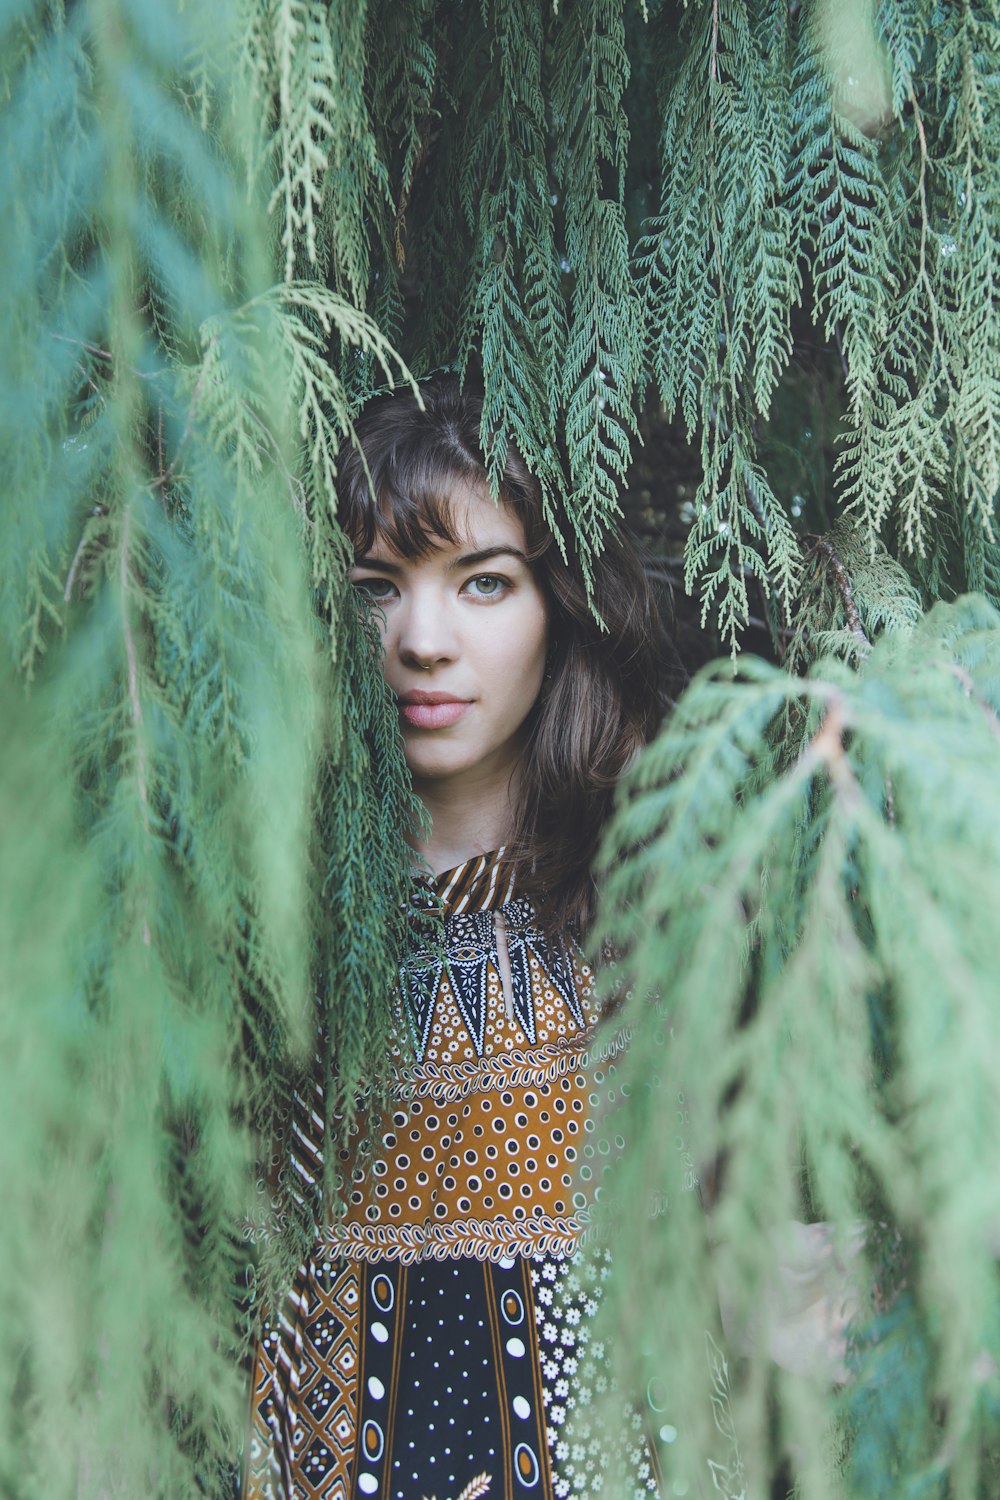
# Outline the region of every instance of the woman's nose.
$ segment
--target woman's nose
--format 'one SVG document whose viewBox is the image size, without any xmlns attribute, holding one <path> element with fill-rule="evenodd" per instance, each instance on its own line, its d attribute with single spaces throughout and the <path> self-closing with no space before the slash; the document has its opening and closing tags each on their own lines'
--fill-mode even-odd
<svg viewBox="0 0 1000 1500">
<path fill-rule="evenodd" d="M 435 594 L 418 591 L 403 603 L 397 614 L 399 632 L 396 645 L 400 661 L 405 665 L 423 670 L 453 660 L 459 651 L 454 625 L 444 604 Z"/>
</svg>

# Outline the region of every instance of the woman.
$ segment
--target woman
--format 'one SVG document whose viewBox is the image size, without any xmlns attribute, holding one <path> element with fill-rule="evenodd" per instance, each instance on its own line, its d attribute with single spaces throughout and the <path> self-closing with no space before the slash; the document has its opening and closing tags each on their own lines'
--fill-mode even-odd
<svg viewBox="0 0 1000 1500">
<path fill-rule="evenodd" d="M 585 1228 L 589 1087 L 620 1041 L 603 1033 L 597 1047 L 590 973 L 576 944 L 593 910 L 591 863 L 618 774 L 655 727 L 658 714 L 659 629 L 648 585 L 632 550 L 614 541 L 596 565 L 591 606 L 577 568 L 564 559 L 545 520 L 539 486 L 513 447 L 493 501 L 479 444 L 481 406 L 449 376 L 422 385 L 423 410 L 411 393 L 387 395 L 367 407 L 340 472 L 339 519 L 355 548 L 354 586 L 380 613 L 386 683 L 397 699 L 407 763 L 430 824 L 411 838 L 415 856 L 432 874 L 424 898 L 444 912 L 445 958 L 418 949 L 400 970 L 396 1111 L 382 1126 L 382 1153 L 369 1173 L 357 1168 L 346 1185 L 347 1211 L 322 1228 L 283 1317 L 269 1328 L 256 1356 L 245 1496 L 252 1500 L 364 1495 L 406 1500 L 581 1495 L 599 1491 L 604 1459 L 561 1437 L 587 1353 L 596 1289 L 572 1260 Z M 612 1461 L 629 1465 L 636 1495 L 657 1489 L 640 1431 Z M 304 1109 L 298 1125 L 300 1169 L 314 1178 L 319 1168 L 319 1114 Z"/>
</svg>

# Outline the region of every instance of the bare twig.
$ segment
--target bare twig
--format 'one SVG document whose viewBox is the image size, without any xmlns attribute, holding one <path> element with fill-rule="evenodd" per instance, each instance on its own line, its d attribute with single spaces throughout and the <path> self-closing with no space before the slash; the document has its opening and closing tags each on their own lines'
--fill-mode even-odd
<svg viewBox="0 0 1000 1500">
<path fill-rule="evenodd" d="M 929 163 L 929 154 L 925 130 L 915 91 L 911 82 L 909 89 L 909 96 L 920 145 L 920 168 L 918 186 L 920 205 L 920 232 L 919 279 L 925 289 L 934 347 L 941 357 L 942 368 L 947 369 L 941 342 L 936 301 L 927 264 L 927 243 L 929 219 L 927 197 L 927 171 Z"/>
<path fill-rule="evenodd" d="M 98 385 L 81 361 L 77 361 L 76 366 L 88 387 L 94 394 L 102 404 L 106 404 L 106 398 Z"/>
<path fill-rule="evenodd" d="M 114 357 L 111 352 L 87 341 L 51 332 L 50 337 L 57 341 L 63 342 L 82 349 L 110 365 L 114 366 Z M 150 382 L 160 379 L 160 371 L 145 371 L 129 366 L 129 373 L 137 379 Z"/>
<path fill-rule="evenodd" d="M 927 213 L 926 184 L 926 174 L 929 157 L 926 137 L 921 114 L 912 82 L 909 87 L 909 97 L 919 138 L 921 163 L 918 186 L 921 208 L 920 264 L 921 278 L 926 280 L 926 253 L 928 218 Z"/>
<path fill-rule="evenodd" d="M 83 349 L 108 363 L 113 363 L 113 357 L 111 352 L 89 342 L 52 332 L 51 337 L 57 341 L 63 342 Z"/>
<path fill-rule="evenodd" d="M 848 627 L 852 633 L 869 645 L 871 643 L 863 627 L 849 578 L 843 563 L 831 543 L 824 537 L 819 537 L 815 544 L 815 550 L 823 557 L 833 576 L 843 606 Z"/>
<path fill-rule="evenodd" d="M 710 77 L 713 84 L 718 81 L 718 45 L 719 23 L 719 0 L 713 0 L 712 13 L 711 47 L 710 66 Z"/>
<path fill-rule="evenodd" d="M 77 575 L 81 566 L 91 539 L 86 526 L 73 558 L 64 589 L 63 599 L 66 603 L 70 602 Z M 106 516 L 107 508 L 98 502 L 91 511 L 91 517 Z"/>
<path fill-rule="evenodd" d="M 87 549 L 89 538 L 85 532 L 75 552 L 65 584 L 63 598 L 66 603 L 70 602 L 77 575 Z"/>
</svg>

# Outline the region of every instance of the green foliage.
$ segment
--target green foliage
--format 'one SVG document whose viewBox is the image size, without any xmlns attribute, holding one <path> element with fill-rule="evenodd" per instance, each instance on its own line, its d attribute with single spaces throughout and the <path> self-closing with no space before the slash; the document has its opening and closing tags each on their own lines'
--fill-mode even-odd
<svg viewBox="0 0 1000 1500">
<path fill-rule="evenodd" d="M 250 113 L 261 121 L 251 140 L 250 172 L 270 189 L 268 211 L 279 237 L 286 281 L 321 268 L 356 305 L 363 305 L 369 276 L 368 199 L 386 195 L 388 181 L 377 151 L 363 93 L 365 4 L 292 0 L 270 5 L 254 0 L 239 0 L 239 20 L 242 39 L 238 80 L 248 90 Z"/>
<path fill-rule="evenodd" d="M 638 303 L 630 281 L 623 201 L 628 129 L 621 101 L 628 76 L 621 5 L 614 0 L 583 0 L 567 8 L 554 43 L 553 125 L 559 144 L 553 164 L 564 207 L 566 260 L 572 277 L 571 313 L 563 359 L 562 393 L 571 487 L 570 507 L 577 534 L 591 551 L 600 551 L 602 533 L 618 512 L 617 491 L 627 469 L 630 452 L 629 433 L 636 430 L 631 404 L 640 368 Z"/>
<path fill-rule="evenodd" d="M 845 1402 L 859 1436 L 847 1448 L 851 1495 L 916 1494 L 949 1452 L 954 1495 L 975 1495 L 980 1439 L 997 1440 L 997 1227 L 994 1170 L 1000 1122 L 990 1058 L 995 1050 L 995 972 L 990 912 L 999 898 L 1000 615 L 972 597 L 934 610 L 910 631 L 886 634 L 856 673 L 827 658 L 800 680 L 747 657 L 735 682 L 719 667 L 695 679 L 666 730 L 629 778 L 604 854 L 604 908 L 594 942 L 614 939 L 618 956 L 613 979 L 633 992 L 624 1017 L 635 1032 L 605 1123 L 607 1133 L 638 1144 L 606 1176 L 596 1225 L 615 1236 L 617 1262 L 603 1316 L 610 1356 L 626 1391 L 658 1380 L 679 1441 L 664 1458 L 689 1483 L 720 1445 L 711 1420 L 710 1367 L 691 1356 L 715 1321 L 716 1282 L 724 1291 L 732 1326 L 766 1332 L 765 1304 L 774 1274 L 772 1227 L 789 1220 L 868 1224 L 867 1257 L 878 1272 L 878 1300 L 858 1325 L 853 1382 Z M 741 1455 L 749 1475 L 765 1474 L 781 1456 L 811 1497 L 838 1493 L 825 1466 L 827 1404 L 822 1385 L 772 1376 L 760 1356 L 743 1377 L 734 1403 Z M 918 1421 L 872 1443 L 866 1412 L 886 1402 L 885 1384 L 910 1415 L 935 1405 L 940 1424 Z M 644 1232 L 620 1233 L 626 1205 L 650 1219 Z M 707 1182 L 701 1203 L 692 1188 L 692 1162 Z M 768 1403 L 773 1389 L 781 1400 L 776 1429 Z"/>
<path fill-rule="evenodd" d="M 878 542 L 870 548 L 848 519 L 839 521 L 826 536 L 818 538 L 806 560 L 806 570 L 794 630 L 784 662 L 791 671 L 803 669 L 814 656 L 837 653 L 854 662 L 862 662 L 876 636 L 885 631 L 909 630 L 921 619 L 920 597 L 903 569 Z"/>
<path fill-rule="evenodd" d="M 490 470 L 512 437 L 540 479 L 553 528 L 589 576 L 629 483 L 636 435 L 688 437 L 693 497 L 668 515 L 678 475 L 652 465 L 647 513 L 666 518 L 704 623 L 731 654 L 762 615 L 786 670 L 747 662 L 700 676 L 630 783 L 610 846 L 604 923 L 635 993 L 631 1094 L 616 1105 L 631 1149 L 609 1194 L 671 1205 L 623 1236 L 607 1314 L 622 1379 L 662 1377 L 684 1417 L 674 1463 L 755 1494 L 782 1453 L 811 1500 L 831 1494 L 831 1444 L 850 1495 L 991 1492 L 994 1391 L 992 913 L 995 907 L 997 622 L 981 603 L 920 612 L 973 589 L 1000 605 L 1000 328 L 998 316 L 1000 14 L 994 0 L 649 1 L 241 0 L 12 0 L 2 11 L 0 427 L 6 487 L 0 608 L 4 837 L 12 879 L 0 909 L 5 953 L 0 1488 L 13 1496 L 225 1494 L 242 1414 L 238 1353 L 261 1303 L 278 1295 L 323 1206 L 281 1172 L 295 1099 L 318 1082 L 328 1098 L 328 1148 L 385 1059 L 395 962 L 406 934 L 411 797 L 371 628 L 346 598 L 347 549 L 330 509 L 337 452 L 366 393 L 444 363 L 483 375 Z M 867 1221 L 884 1304 L 856 1336 L 859 1371 L 834 1427 L 822 1390 L 704 1352 L 716 1295 L 706 1271 L 728 1238 L 738 1323 L 765 1280 L 770 1225 L 792 1215 Z"/>
<path fill-rule="evenodd" d="M 680 405 L 689 435 L 700 428 L 704 477 L 694 503 L 695 518 L 687 552 L 686 585 L 701 585 L 702 622 L 716 603 L 720 632 L 734 648 L 740 625 L 749 617 L 748 582 L 754 576 L 787 601 L 795 591 L 799 551 L 787 516 L 754 458 L 753 410 L 766 412 L 790 351 L 789 309 L 799 290 L 791 213 L 783 198 L 789 148 L 788 23 L 784 6 L 693 8 L 681 29 L 683 56 L 664 102 L 663 185 L 659 214 L 648 222 L 637 252 L 646 316 L 649 370 L 669 411 Z M 665 6 L 658 23 L 675 46 L 676 19 Z"/>
<path fill-rule="evenodd" d="M 260 1214 L 255 1171 L 314 1052 L 318 1015 L 339 1089 L 347 1094 L 384 1054 L 394 953 L 409 883 L 402 834 L 412 811 L 376 658 L 345 605 L 345 546 L 330 515 L 334 452 L 350 427 L 349 399 L 326 359 L 329 345 L 349 345 L 397 372 L 400 365 L 367 315 L 319 282 L 271 285 L 263 204 L 239 187 L 254 138 L 240 107 L 236 16 L 220 6 L 207 16 L 108 0 L 60 14 L 28 5 L 6 17 L 4 200 L 14 207 L 4 247 L 3 447 L 9 492 L 4 514 L 3 638 L 6 1016 L 4 1277 L 1 1485 L 10 1496 L 224 1494 L 239 1447 L 243 1400 L 238 1362 L 254 1274 L 244 1226 Z M 280 1254 L 266 1246 L 259 1273 L 265 1291 L 313 1222 L 278 1182 L 268 1216 L 293 1222 Z M 387 913 L 379 929 L 358 924 L 357 910 Z M 326 880 L 328 869 L 354 871 L 354 885 Z M 280 161 L 307 170 L 290 147 Z"/>
<path fill-rule="evenodd" d="M 562 477 L 556 454 L 556 428 L 560 386 L 560 358 L 565 342 L 566 317 L 546 158 L 546 113 L 542 87 L 542 16 L 536 4 L 496 6 L 494 53 L 501 85 L 494 98 L 484 98 L 481 114 L 471 116 L 476 131 L 463 184 L 463 206 L 468 221 L 475 229 L 482 259 L 481 274 L 472 288 L 463 328 L 463 352 L 466 359 L 481 345 L 486 393 L 485 422 L 490 473 L 499 478 L 511 439 L 529 459 L 542 482 L 547 511 L 555 528 L 559 523 L 552 496 L 560 494 Z M 547 412 L 547 422 L 539 429 L 538 416 Z"/>
<path fill-rule="evenodd" d="M 791 107 L 795 123 L 790 184 L 796 218 L 813 259 L 813 284 L 816 309 L 828 338 L 839 338 L 843 349 L 851 413 L 860 421 L 876 387 L 876 360 L 886 332 L 890 282 L 883 256 L 890 225 L 888 196 L 879 166 L 878 143 L 837 113 L 827 77 L 820 43 L 806 28 L 794 67 Z"/>
<path fill-rule="evenodd" d="M 905 548 L 923 556 L 936 550 L 929 531 L 943 521 L 956 525 L 964 509 L 975 515 L 990 537 L 1000 472 L 995 465 L 998 421 L 996 278 L 997 173 L 986 168 L 990 132 L 996 129 L 996 92 L 988 90 L 999 63 L 996 15 L 970 8 L 961 21 L 956 13 L 935 12 L 930 37 L 908 81 L 897 63 L 895 85 L 897 108 L 905 86 L 904 130 L 884 166 L 890 227 L 876 242 L 886 250 L 885 266 L 875 267 L 879 281 L 892 291 L 891 312 L 874 332 L 881 342 L 869 398 L 850 419 L 842 458 L 843 496 L 874 532 L 894 513 Z"/>
</svg>

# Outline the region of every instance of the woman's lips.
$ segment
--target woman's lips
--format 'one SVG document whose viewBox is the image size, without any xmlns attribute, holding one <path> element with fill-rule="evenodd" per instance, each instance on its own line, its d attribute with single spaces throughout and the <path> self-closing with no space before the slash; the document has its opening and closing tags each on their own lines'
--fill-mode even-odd
<svg viewBox="0 0 1000 1500">
<path fill-rule="evenodd" d="M 414 693 L 399 700 L 400 715 L 405 723 L 412 727 L 426 729 L 436 729 L 450 726 L 458 721 L 471 705 L 469 701 L 456 699 L 448 695 Z"/>
</svg>

